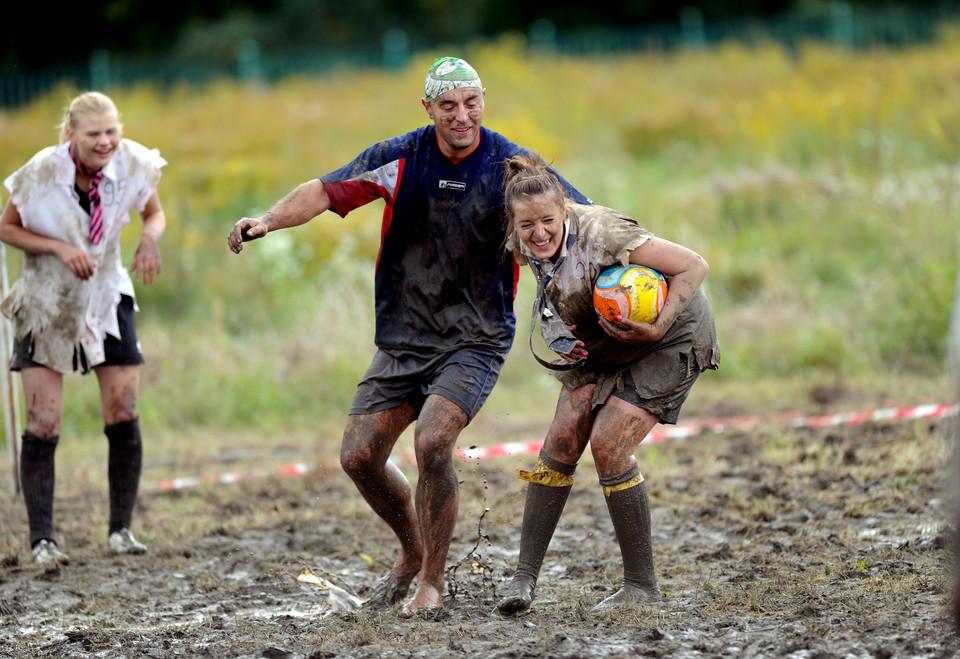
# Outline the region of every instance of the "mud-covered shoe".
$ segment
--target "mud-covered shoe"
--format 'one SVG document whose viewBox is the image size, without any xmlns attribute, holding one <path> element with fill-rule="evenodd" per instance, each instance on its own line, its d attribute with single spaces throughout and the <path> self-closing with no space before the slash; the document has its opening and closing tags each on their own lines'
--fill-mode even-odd
<svg viewBox="0 0 960 659">
<path fill-rule="evenodd" d="M 52 564 L 68 565 L 70 562 L 69 556 L 59 549 L 58 545 L 54 541 L 43 539 L 38 542 L 32 549 L 32 559 L 35 564 Z"/>
<path fill-rule="evenodd" d="M 147 550 L 147 546 L 137 541 L 128 528 L 122 528 L 121 530 L 111 533 L 108 539 L 109 548 L 111 553 L 116 555 L 125 554 L 144 554 Z"/>
<path fill-rule="evenodd" d="M 368 609 L 380 609 L 389 608 L 403 599 L 409 590 L 410 582 L 404 583 L 400 582 L 393 577 L 391 573 L 379 580 L 369 597 L 363 602 L 362 607 Z"/>
<path fill-rule="evenodd" d="M 593 607 L 589 610 L 594 613 L 598 613 L 611 610 L 622 605 L 654 605 L 662 601 L 663 597 L 657 585 L 644 589 L 632 584 L 624 583 L 620 589 Z"/>
<path fill-rule="evenodd" d="M 528 577 L 515 575 L 505 588 L 503 597 L 496 607 L 501 614 L 508 615 L 513 615 L 529 609 L 532 604 L 534 597 L 536 581 Z"/>
</svg>

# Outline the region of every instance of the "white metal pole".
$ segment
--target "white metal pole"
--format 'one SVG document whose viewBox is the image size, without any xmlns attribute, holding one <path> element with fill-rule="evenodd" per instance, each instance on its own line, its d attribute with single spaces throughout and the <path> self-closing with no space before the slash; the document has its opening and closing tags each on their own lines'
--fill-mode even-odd
<svg viewBox="0 0 960 659">
<path fill-rule="evenodd" d="M 20 431 L 19 382 L 14 371 L 0 367 L 3 372 L 0 376 L 0 394 L 3 398 L 4 423 L 6 443 L 8 448 L 12 479 L 12 492 L 19 495 L 20 490 L 19 469 Z M 12 355 L 13 336 L 11 322 L 4 316 L 0 315 L 0 365 Z M 9 286 L 5 245 L 0 242 L 0 292 L 4 300 L 9 292 Z"/>
</svg>

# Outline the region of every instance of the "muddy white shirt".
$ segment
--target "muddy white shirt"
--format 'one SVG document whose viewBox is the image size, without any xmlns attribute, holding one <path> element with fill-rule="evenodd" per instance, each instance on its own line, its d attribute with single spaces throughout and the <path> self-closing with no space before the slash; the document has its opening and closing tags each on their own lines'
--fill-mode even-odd
<svg viewBox="0 0 960 659">
<path fill-rule="evenodd" d="M 82 348 L 91 367 L 104 362 L 103 340 L 107 334 L 119 338 L 116 310 L 123 293 L 135 298 L 132 280 L 121 262 L 120 231 L 130 222 L 129 211 L 142 212 L 157 187 L 165 161 L 156 149 L 150 150 L 135 142 L 123 138 L 112 159 L 103 170 L 104 177 L 99 186 L 102 207 L 104 232 L 98 245 L 88 239 L 90 216 L 80 205 L 75 186 L 75 165 L 68 152 L 69 143 L 43 149 L 4 182 L 19 212 L 24 228 L 41 235 L 60 240 L 86 251 L 95 264 L 94 276 L 85 281 L 78 278 L 53 254 L 24 254 L 21 276 L 3 305 L 3 312 L 13 321 L 16 340 L 21 340 L 31 332 L 34 345 L 33 360 L 62 373 L 73 372 L 75 350 Z"/>
</svg>

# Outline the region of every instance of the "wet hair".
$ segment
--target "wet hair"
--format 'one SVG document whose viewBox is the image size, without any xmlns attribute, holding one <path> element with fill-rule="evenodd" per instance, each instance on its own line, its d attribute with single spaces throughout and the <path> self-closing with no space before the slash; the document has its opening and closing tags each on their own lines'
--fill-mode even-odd
<svg viewBox="0 0 960 659">
<path fill-rule="evenodd" d="M 551 171 L 546 163 L 535 154 L 528 152 L 515 155 L 506 161 L 504 208 L 507 219 L 507 238 L 505 247 L 514 254 L 515 259 L 522 263 L 527 261 L 519 254 L 519 242 L 514 235 L 514 217 L 513 204 L 523 199 L 543 195 L 553 196 L 561 206 L 565 204 L 567 199 L 565 191 L 556 175 Z"/>
<path fill-rule="evenodd" d="M 116 115 L 119 122 L 119 114 L 113 101 L 105 94 L 95 91 L 88 91 L 77 96 L 72 100 L 65 111 L 63 120 L 59 126 L 59 139 L 61 144 L 69 141 L 67 130 L 75 131 L 80 115 L 97 115 L 112 114 Z"/>
</svg>

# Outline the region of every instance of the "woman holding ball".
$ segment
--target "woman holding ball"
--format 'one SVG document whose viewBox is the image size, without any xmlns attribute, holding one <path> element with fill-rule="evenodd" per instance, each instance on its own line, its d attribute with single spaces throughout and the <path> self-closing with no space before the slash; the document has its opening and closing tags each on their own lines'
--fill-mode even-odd
<svg viewBox="0 0 960 659">
<path fill-rule="evenodd" d="M 142 554 L 148 549 L 129 532 L 141 474 L 142 446 L 137 408 L 140 363 L 144 362 L 136 329 L 134 284 L 121 262 L 120 235 L 134 209 L 143 218 L 143 227 L 130 269 L 143 284 L 151 284 L 162 270 L 158 242 L 165 228 L 165 216 L 156 190 L 165 161 L 158 152 L 122 138 L 118 112 L 112 100 L 99 92 L 86 92 L 73 99 L 65 113 L 58 145 L 45 148 L 4 181 L 11 194 L 0 218 L 0 241 L 24 251 L 21 276 L 2 308 L 14 326 L 14 345 L 10 369 L 21 373 L 26 409 L 26 424 L 20 454 L 20 479 L 28 516 L 33 562 L 41 564 L 68 564 L 69 558 L 57 543 L 53 519 L 54 485 L 54 455 L 59 439 L 63 413 L 63 374 L 96 372 L 108 445 L 108 476 L 110 508 L 107 548 L 113 554 Z"/>
<path fill-rule="evenodd" d="M 662 597 L 654 570 L 649 498 L 633 452 L 656 423 L 676 424 L 680 408 L 701 371 L 719 367 L 720 354 L 712 311 L 700 286 L 709 268 L 695 251 L 656 237 L 629 218 L 609 208 L 576 204 L 567 200 L 555 176 L 540 163 L 521 154 L 508 161 L 505 206 L 508 221 L 507 246 L 519 264 L 529 264 L 539 283 L 533 318 L 539 317 L 546 342 L 566 360 L 557 364 L 548 364 L 562 384 L 556 412 L 533 472 L 520 471 L 520 478 L 528 482 L 517 571 L 497 607 L 501 613 L 514 614 L 530 608 L 542 562 L 571 488 L 577 463 L 589 443 L 622 556 L 624 571 L 622 587 L 595 607 L 599 611 L 624 603 L 655 603 Z M 617 317 L 613 321 L 598 316 L 593 305 L 593 285 L 600 271 L 616 264 L 647 266 L 664 274 L 670 287 L 658 317 L 650 324 Z"/>
</svg>

